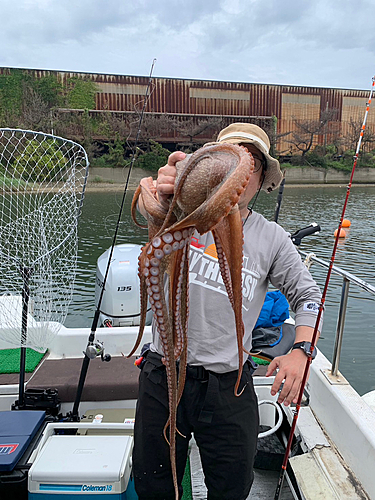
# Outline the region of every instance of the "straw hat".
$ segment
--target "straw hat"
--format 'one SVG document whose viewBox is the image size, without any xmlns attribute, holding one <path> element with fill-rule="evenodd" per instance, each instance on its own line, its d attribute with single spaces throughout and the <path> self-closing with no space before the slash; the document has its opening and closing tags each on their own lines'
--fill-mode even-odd
<svg viewBox="0 0 375 500">
<path fill-rule="evenodd" d="M 261 128 L 254 124 L 246 123 L 232 123 L 218 134 L 217 142 L 227 142 L 237 144 L 254 144 L 265 157 L 267 164 L 267 168 L 265 172 L 265 177 L 262 189 L 268 192 L 271 192 L 279 186 L 283 177 L 278 160 L 277 160 L 269 155 L 270 143 L 269 137 Z"/>
</svg>

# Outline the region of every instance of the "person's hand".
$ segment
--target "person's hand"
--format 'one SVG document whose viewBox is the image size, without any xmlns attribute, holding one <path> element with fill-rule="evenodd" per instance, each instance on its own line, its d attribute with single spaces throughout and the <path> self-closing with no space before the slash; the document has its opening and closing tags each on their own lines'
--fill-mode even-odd
<svg viewBox="0 0 375 500">
<path fill-rule="evenodd" d="M 284 382 L 284 384 L 277 401 L 287 406 L 292 402 L 296 404 L 300 390 L 301 384 L 307 360 L 307 357 L 303 351 L 299 349 L 297 349 L 286 355 L 274 358 L 268 367 L 266 377 L 271 376 L 274 371 L 278 369 L 274 382 L 271 389 L 271 395 L 274 396 L 280 389 L 281 384 Z"/>
<path fill-rule="evenodd" d="M 163 203 L 167 202 L 168 198 L 174 193 L 174 187 L 177 171 L 175 166 L 178 161 L 182 161 L 186 156 L 186 154 L 180 151 L 178 151 L 173 153 L 169 156 L 167 165 L 164 166 L 159 169 L 156 184 L 159 202 L 160 201 Z"/>
</svg>

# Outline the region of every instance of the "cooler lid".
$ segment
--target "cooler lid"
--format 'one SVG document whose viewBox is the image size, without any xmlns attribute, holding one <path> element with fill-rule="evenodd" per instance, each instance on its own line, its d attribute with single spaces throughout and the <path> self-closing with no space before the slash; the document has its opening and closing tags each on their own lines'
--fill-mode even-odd
<svg viewBox="0 0 375 500">
<path fill-rule="evenodd" d="M 0 412 L 0 437 L 11 436 L 26 436 L 35 435 L 35 434 L 43 422 L 45 417 L 45 411 L 28 411 L 18 410 L 16 411 L 8 411 Z"/>
<path fill-rule="evenodd" d="M 12 471 L 26 450 L 31 439 L 29 436 L 9 436 L 5 437 L 1 437 L 0 444 L 0 471 Z"/>
<path fill-rule="evenodd" d="M 28 446 L 45 419 L 45 411 L 20 411 L 8 411 L 0 412 L 0 471 L 12 471 L 27 449 Z"/>
<path fill-rule="evenodd" d="M 52 435 L 37 456 L 35 461 L 29 472 L 30 481 L 44 482 L 48 481 L 61 483 L 68 482 L 116 482 L 120 480 L 131 452 L 132 436 L 68 435 Z"/>
</svg>

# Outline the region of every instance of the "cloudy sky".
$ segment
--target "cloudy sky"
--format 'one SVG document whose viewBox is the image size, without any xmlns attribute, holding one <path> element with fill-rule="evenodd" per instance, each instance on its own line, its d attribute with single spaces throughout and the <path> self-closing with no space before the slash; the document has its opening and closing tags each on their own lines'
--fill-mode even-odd
<svg viewBox="0 0 375 500">
<path fill-rule="evenodd" d="M 0 0 L 0 66 L 62 70 L 143 76 L 149 74 L 152 61 L 156 57 L 154 76 L 196 79 L 367 89 L 375 72 L 375 0 Z"/>
</svg>

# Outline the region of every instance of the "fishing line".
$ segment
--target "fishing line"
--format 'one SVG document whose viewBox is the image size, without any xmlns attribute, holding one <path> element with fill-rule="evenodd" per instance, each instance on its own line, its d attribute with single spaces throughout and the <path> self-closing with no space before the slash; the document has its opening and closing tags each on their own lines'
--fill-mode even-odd
<svg viewBox="0 0 375 500">
<path fill-rule="evenodd" d="M 84 355 L 76 397 L 70 419 L 77 421 L 79 420 L 78 411 L 84 384 L 90 360 L 95 358 L 100 355 L 103 361 L 110 361 L 110 355 L 103 355 L 104 351 L 103 346 L 98 342 L 94 343 L 96 329 L 99 321 L 100 309 L 111 264 L 115 245 L 121 221 L 122 214 L 129 185 L 130 177 L 135 160 L 145 110 L 150 96 L 149 91 L 152 84 L 152 74 L 156 59 L 153 59 L 150 71 L 148 83 L 145 94 L 143 106 L 139 116 L 138 128 L 133 148 L 131 161 L 129 167 L 121 203 L 117 222 L 109 255 L 105 275 L 101 286 L 101 290 L 96 310 L 94 316 L 86 350 Z"/>
<path fill-rule="evenodd" d="M 306 382 L 308 377 L 309 369 L 312 359 L 312 355 L 317 341 L 318 329 L 324 307 L 329 282 L 333 267 L 343 221 L 355 171 L 358 159 L 360 147 L 366 126 L 367 118 L 375 85 L 375 75 L 372 79 L 372 85 L 368 101 L 366 105 L 366 110 L 356 150 L 354 157 L 354 161 L 347 190 L 346 196 L 332 252 L 324 288 L 312 337 L 310 350 L 310 354 L 307 358 L 304 372 L 294 414 L 290 432 L 284 457 L 276 490 L 274 500 L 280 499 L 281 490 L 285 476 L 287 466 L 292 443 L 300 408 Z"/>
<path fill-rule="evenodd" d="M 141 130 L 140 124 L 143 123 L 143 116 L 147 103 L 150 99 L 156 87 L 154 83 L 152 82 L 151 77 L 153 70 L 152 66 L 150 73 L 150 77 L 146 91 L 145 96 L 134 104 L 134 113 L 137 118 L 129 122 L 129 132 L 125 140 L 126 146 L 131 152 L 131 159 L 124 164 L 123 170 L 132 168 L 133 164 L 137 158 L 138 150 L 137 146 L 138 140 Z M 116 214 L 106 216 L 105 221 L 105 229 L 109 237 L 113 234 L 113 220 L 115 220 Z M 132 130 L 134 125 L 137 125 L 137 129 L 139 133 L 135 142 L 131 144 L 130 139 L 132 135 Z M 115 195 L 115 203 L 122 212 L 122 199 L 118 200 L 117 192 Z M 143 103 L 141 108 L 137 107 Z M 153 61 L 153 65 L 156 60 L 155 58 Z"/>
</svg>

